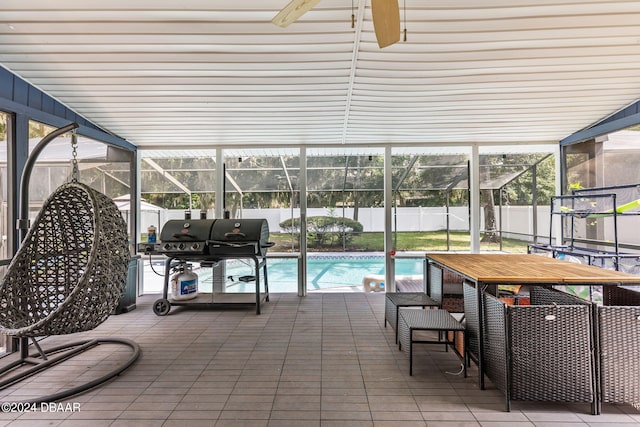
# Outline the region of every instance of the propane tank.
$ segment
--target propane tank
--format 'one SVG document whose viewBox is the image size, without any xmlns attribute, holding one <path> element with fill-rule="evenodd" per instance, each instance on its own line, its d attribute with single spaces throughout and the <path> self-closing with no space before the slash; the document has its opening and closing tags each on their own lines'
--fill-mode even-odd
<svg viewBox="0 0 640 427">
<path fill-rule="evenodd" d="M 171 277 L 171 292 L 173 300 L 186 300 L 195 298 L 198 293 L 198 275 L 192 271 L 192 267 L 191 264 L 181 264 L 179 267 L 178 272 Z"/>
</svg>

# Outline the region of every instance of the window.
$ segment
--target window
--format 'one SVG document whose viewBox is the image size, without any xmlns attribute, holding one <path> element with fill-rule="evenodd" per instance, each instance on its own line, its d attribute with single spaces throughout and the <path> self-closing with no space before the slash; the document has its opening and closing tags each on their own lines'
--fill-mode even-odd
<svg viewBox="0 0 640 427">
<path fill-rule="evenodd" d="M 310 252 L 384 251 L 384 194 L 383 190 L 384 180 L 384 151 L 380 149 L 314 149 L 309 150 L 307 156 L 307 179 L 308 231 L 307 244 Z"/>
<path fill-rule="evenodd" d="M 572 237 L 570 225 L 566 221 L 563 225 L 564 239 L 581 239 L 580 245 L 612 251 L 612 242 L 618 242 L 626 252 L 627 248 L 636 251 L 640 248 L 640 230 L 637 226 L 639 211 L 636 206 L 640 197 L 640 169 L 638 165 L 640 161 L 640 125 L 629 128 L 596 138 L 564 147 L 564 193 L 569 194 L 576 190 L 583 190 L 607 188 L 599 194 L 615 194 L 617 209 L 623 207 L 623 212 L 615 218 L 611 217 L 603 217 L 598 221 L 594 220 L 586 221 L 579 233 L 575 232 Z M 580 194 L 593 194 L 593 192 L 584 191 Z"/>
<path fill-rule="evenodd" d="M 8 219 L 8 208 L 7 201 L 8 197 L 7 162 L 8 136 L 8 128 L 10 121 L 10 115 L 0 111 L 0 239 L 0 259 L 8 259 L 12 255 L 8 246 L 7 236 L 9 228 Z"/>
<path fill-rule="evenodd" d="M 468 169 L 470 150 L 465 147 L 448 148 L 443 147 L 417 148 L 393 148 L 392 164 L 393 212 L 394 248 L 398 251 L 455 250 L 468 250 L 470 241 L 469 232 Z"/>
</svg>

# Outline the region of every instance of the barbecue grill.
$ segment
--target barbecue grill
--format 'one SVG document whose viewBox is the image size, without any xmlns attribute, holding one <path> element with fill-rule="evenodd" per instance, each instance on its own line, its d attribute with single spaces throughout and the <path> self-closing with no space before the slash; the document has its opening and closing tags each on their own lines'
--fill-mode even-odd
<svg viewBox="0 0 640 427">
<path fill-rule="evenodd" d="M 273 243 L 268 242 L 269 236 L 268 222 L 264 219 L 247 219 L 243 220 L 227 219 L 216 220 L 211 231 L 211 237 L 209 241 L 209 254 L 242 255 L 252 254 L 263 257 L 266 256 L 267 248 L 273 246 Z"/>
<path fill-rule="evenodd" d="M 176 262 L 199 262 L 202 267 L 217 268 L 219 262 L 228 259 L 251 258 L 255 265 L 255 276 L 245 276 L 256 281 L 256 313 L 260 314 L 260 278 L 262 269 L 266 301 L 268 301 L 268 288 L 266 258 L 267 249 L 274 244 L 268 241 L 269 235 L 268 222 L 264 219 L 185 219 L 181 220 L 168 220 L 159 234 L 160 242 L 152 244 L 141 244 L 139 250 L 149 254 L 164 255 L 168 257 L 166 261 L 163 297 L 155 302 L 153 308 L 156 315 L 167 315 L 172 305 L 181 305 L 202 304 L 202 300 L 212 307 L 226 303 L 214 301 L 214 293 L 219 301 L 234 295 L 226 292 L 212 292 L 209 299 L 206 294 L 200 294 L 194 302 L 185 302 L 169 299 L 168 291 L 171 268 Z"/>
<path fill-rule="evenodd" d="M 150 251 L 154 253 L 169 255 L 174 257 L 187 256 L 201 256 L 214 259 L 218 257 L 229 257 L 252 256 L 265 257 L 267 250 L 274 243 L 268 242 L 269 234 L 268 222 L 264 219 L 195 219 L 193 220 L 169 220 L 164 226 L 160 234 L 160 243 L 156 243 Z"/>
<path fill-rule="evenodd" d="M 198 220 L 169 220 L 164 226 L 160 234 L 160 243 L 155 244 L 154 251 L 158 253 L 177 256 L 180 255 L 207 255 L 207 241 L 210 237 L 212 228 L 215 222 L 215 219 L 200 219 Z"/>
</svg>

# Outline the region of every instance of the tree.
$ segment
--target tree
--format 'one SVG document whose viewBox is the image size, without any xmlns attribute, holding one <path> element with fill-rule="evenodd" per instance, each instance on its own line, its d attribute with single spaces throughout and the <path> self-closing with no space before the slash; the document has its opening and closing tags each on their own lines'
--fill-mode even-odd
<svg viewBox="0 0 640 427">
<path fill-rule="evenodd" d="M 495 206 L 493 190 L 489 189 L 480 189 L 480 202 L 483 209 L 484 217 L 484 234 L 480 242 L 485 242 L 496 243 L 501 240 L 496 227 Z"/>
</svg>

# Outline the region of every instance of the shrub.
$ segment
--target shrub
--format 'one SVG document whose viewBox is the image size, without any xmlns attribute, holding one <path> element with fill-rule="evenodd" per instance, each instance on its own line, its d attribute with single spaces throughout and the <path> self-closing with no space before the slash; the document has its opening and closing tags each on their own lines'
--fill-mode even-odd
<svg viewBox="0 0 640 427">
<path fill-rule="evenodd" d="M 307 234 L 311 244 L 315 246 L 340 246 L 344 243 L 351 243 L 353 236 L 363 232 L 363 225 L 357 221 L 347 218 L 331 216 L 313 216 L 307 218 Z M 279 224 L 282 230 L 288 233 L 300 234 L 300 218 L 293 218 L 284 221 Z"/>
</svg>

